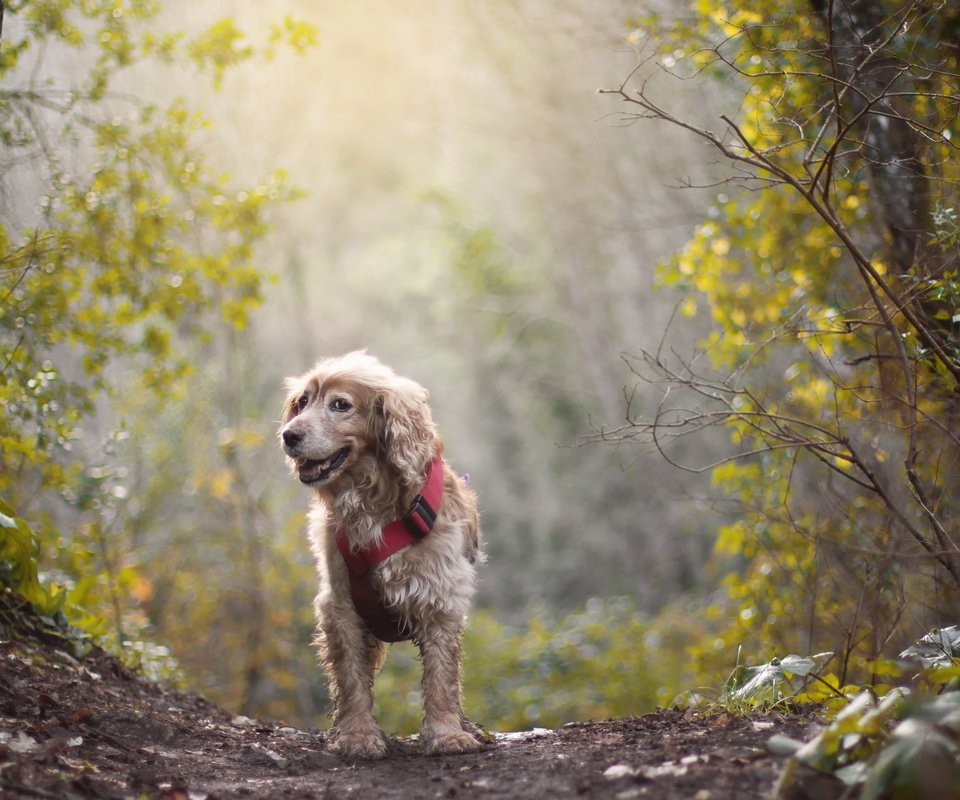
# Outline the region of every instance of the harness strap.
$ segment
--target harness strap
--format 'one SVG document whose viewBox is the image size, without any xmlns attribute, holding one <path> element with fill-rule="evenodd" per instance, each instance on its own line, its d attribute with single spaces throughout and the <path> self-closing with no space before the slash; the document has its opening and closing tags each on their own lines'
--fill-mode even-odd
<svg viewBox="0 0 960 800">
<path fill-rule="evenodd" d="M 398 615 L 386 607 L 371 580 L 371 570 L 391 555 L 425 537 L 433 529 L 443 496 L 443 460 L 439 456 L 430 463 L 424 485 L 406 513 L 400 518 L 383 527 L 381 543 L 359 552 L 352 551 L 346 536 L 339 528 L 335 532 L 336 541 L 349 573 L 351 594 L 356 610 L 377 638 L 389 643 L 410 639 L 412 635 Z"/>
</svg>

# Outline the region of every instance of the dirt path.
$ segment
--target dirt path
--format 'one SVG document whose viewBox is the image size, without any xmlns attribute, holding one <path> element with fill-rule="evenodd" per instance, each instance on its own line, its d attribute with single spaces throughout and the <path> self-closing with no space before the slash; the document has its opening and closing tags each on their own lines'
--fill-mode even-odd
<svg viewBox="0 0 960 800">
<path fill-rule="evenodd" d="M 714 800 L 768 797 L 776 782 L 781 764 L 764 750 L 764 742 L 777 731 L 799 738 L 810 736 L 813 720 L 798 716 L 750 720 L 672 710 L 605 722 L 569 725 L 559 730 L 501 734 L 481 753 L 447 757 L 420 756 L 415 737 L 392 740 L 389 758 L 377 763 L 347 763 L 324 750 L 324 734 L 233 716 L 198 697 L 173 691 L 130 673 L 99 649 L 80 662 L 60 649 L 31 636 L 15 635 L 8 629 L 0 642 L 0 798 L 168 798 L 179 800 L 242 798 L 557 798 L 640 798 Z"/>
</svg>

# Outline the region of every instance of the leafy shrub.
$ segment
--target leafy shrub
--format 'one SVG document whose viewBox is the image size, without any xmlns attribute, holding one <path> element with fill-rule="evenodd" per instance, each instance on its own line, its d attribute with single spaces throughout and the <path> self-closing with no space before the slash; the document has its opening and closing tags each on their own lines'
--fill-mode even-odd
<svg viewBox="0 0 960 800">
<path fill-rule="evenodd" d="M 493 730 L 515 730 L 536 727 L 558 727 L 569 721 L 606 718 L 644 712 L 656 707 L 657 680 L 647 647 L 648 626 L 628 599 L 592 599 L 580 610 L 556 620 L 537 613 L 522 628 L 503 624 L 491 612 L 482 610 L 472 616 L 464 641 L 464 704 L 467 715 Z M 419 727 L 422 701 L 416 652 L 412 645 L 394 645 L 377 680 L 377 716 L 389 732 L 410 733 Z"/>
<path fill-rule="evenodd" d="M 770 749 L 790 757 L 780 783 L 780 795 L 789 785 L 798 782 L 798 765 L 806 765 L 822 772 L 831 773 L 849 786 L 860 786 L 862 800 L 874 800 L 881 797 L 934 797 L 947 799 L 960 797 L 960 692 L 952 691 L 935 697 L 913 696 L 904 689 L 894 688 L 878 701 L 870 691 L 860 693 L 840 711 L 825 730 L 805 745 L 780 735 L 770 740 Z"/>
<path fill-rule="evenodd" d="M 32 531 L 24 520 L 20 519 L 9 505 L 0 498 L 0 586 L 16 591 L 32 604 L 37 613 L 44 617 L 52 618 L 63 614 L 66 593 L 62 588 L 41 583 L 37 569 L 38 542 Z"/>
<path fill-rule="evenodd" d="M 955 689 L 960 673 L 960 626 L 933 631 L 900 654 L 901 661 L 877 664 L 878 672 L 903 678 L 920 665 L 922 670 L 904 685 L 869 688 L 837 687 L 834 675 L 820 677 L 814 670 L 826 654 L 807 659 L 791 655 L 759 666 L 736 669 L 724 694 L 734 711 L 765 710 L 771 701 L 830 699 L 824 707 L 832 716 L 828 725 L 811 741 L 803 743 L 781 735 L 770 738 L 768 748 L 789 758 L 776 790 L 776 797 L 808 796 L 804 785 L 810 774 L 825 773 L 833 776 L 864 800 L 923 797 L 960 798 L 960 692 Z M 783 690 L 791 677 L 803 677 L 805 683 L 789 693 Z M 810 691 L 808 684 L 813 678 L 819 688 Z"/>
</svg>

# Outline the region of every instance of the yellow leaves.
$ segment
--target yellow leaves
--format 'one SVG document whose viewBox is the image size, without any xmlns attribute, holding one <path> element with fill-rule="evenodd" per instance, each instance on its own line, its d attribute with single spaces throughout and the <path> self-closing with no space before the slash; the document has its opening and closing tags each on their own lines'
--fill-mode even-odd
<svg viewBox="0 0 960 800">
<path fill-rule="evenodd" d="M 812 288 L 813 282 L 809 272 L 805 267 L 795 267 L 789 270 L 789 275 L 795 287 L 805 290 Z"/>
<path fill-rule="evenodd" d="M 677 270 L 680 275 L 688 277 L 693 275 L 696 271 L 696 266 L 693 249 L 689 244 L 681 253 L 676 262 Z"/>
<path fill-rule="evenodd" d="M 731 460 L 719 465 L 712 470 L 711 477 L 711 483 L 715 486 L 720 486 L 737 492 L 739 487 L 746 488 L 761 483 L 764 478 L 760 465 L 752 461 L 737 461 Z"/>
<path fill-rule="evenodd" d="M 747 531 L 746 524 L 742 521 L 738 521 L 734 523 L 720 527 L 717 532 L 717 536 L 715 548 L 718 553 L 731 555 L 739 553 L 743 551 L 747 536 Z"/>
<path fill-rule="evenodd" d="M 267 52 L 268 57 L 273 56 L 273 46 L 285 41 L 296 53 L 301 54 L 309 48 L 316 46 L 318 39 L 319 32 L 316 27 L 308 23 L 297 20 L 287 14 L 281 24 L 272 24 L 269 40 L 271 47 Z"/>
<path fill-rule="evenodd" d="M 234 474 L 232 469 L 228 468 L 223 468 L 211 475 L 207 483 L 210 492 L 215 499 L 223 500 L 229 495 L 234 483 Z"/>
<path fill-rule="evenodd" d="M 730 322 L 739 328 L 744 328 L 747 324 L 748 318 L 746 312 L 741 308 L 734 307 L 729 313 Z"/>
<path fill-rule="evenodd" d="M 220 89 L 225 71 L 259 54 L 257 48 L 236 25 L 232 18 L 226 17 L 215 23 L 207 30 L 186 44 L 186 53 L 200 69 L 211 73 L 215 89 Z M 315 26 L 287 15 L 280 24 L 271 24 L 267 45 L 259 53 L 268 60 L 274 57 L 278 45 L 285 45 L 298 55 L 315 46 L 318 40 L 318 30 Z M 151 42 L 152 47 L 156 47 L 156 42 Z M 170 48 L 170 43 L 166 42 L 166 47 Z"/>
<path fill-rule="evenodd" d="M 222 450 L 238 447 L 245 449 L 254 448 L 264 443 L 265 439 L 264 435 L 259 427 L 244 426 L 237 428 L 226 428 L 221 431 L 218 436 L 218 447 Z"/>
<path fill-rule="evenodd" d="M 792 404 L 802 404 L 815 411 L 829 404 L 832 405 L 833 399 L 833 384 L 822 377 L 809 376 L 805 381 L 793 383 L 787 397 Z"/>
<path fill-rule="evenodd" d="M 185 34 L 181 30 L 173 32 L 159 33 L 149 32 L 145 33 L 141 41 L 141 52 L 147 56 L 157 56 L 161 61 L 170 62 L 176 54 Z"/>
<path fill-rule="evenodd" d="M 36 537 L 25 521 L 17 517 L 16 513 L 4 500 L 0 498 L 0 561 L 5 573 L 3 583 L 13 588 L 25 597 L 41 615 L 52 616 L 63 609 L 66 594 L 62 588 L 41 583 L 37 570 L 36 557 L 39 547 Z"/>
<path fill-rule="evenodd" d="M 726 256 L 730 251 L 730 243 L 727 238 L 720 236 L 711 239 L 709 247 L 710 251 L 717 256 Z"/>
<path fill-rule="evenodd" d="M 72 45 L 80 45 L 83 40 L 81 30 L 67 20 L 65 3 L 54 0 L 34 0 L 26 6 L 26 17 L 32 29 L 40 36 L 53 35 Z"/>
<path fill-rule="evenodd" d="M 899 661 L 893 659 L 883 658 L 869 659 L 865 665 L 876 677 L 891 677 L 898 678 L 902 676 L 903 672 L 903 664 Z"/>
<path fill-rule="evenodd" d="M 733 10 L 724 3 L 701 3 L 697 4 L 706 11 L 704 15 L 721 31 L 724 36 L 735 36 L 748 27 L 759 24 L 762 20 L 762 16 L 757 12 L 740 9 Z"/>
<path fill-rule="evenodd" d="M 203 33 L 188 43 L 186 50 L 188 55 L 200 68 L 212 72 L 214 88 L 220 88 L 225 71 L 253 55 L 255 49 L 249 44 L 244 42 L 245 34 L 237 28 L 232 18 L 226 17 L 215 23 Z"/>
<path fill-rule="evenodd" d="M 713 470 L 712 481 L 739 507 L 738 519 L 718 529 L 715 562 L 728 571 L 720 613 L 710 619 L 714 634 L 695 648 L 704 660 L 714 662 L 715 642 L 760 644 L 818 638 L 821 646 L 856 640 L 843 666 L 862 675 L 870 644 L 896 630 L 903 584 L 918 598 L 935 585 L 911 566 L 896 574 L 874 569 L 869 553 L 888 552 L 894 539 L 885 502 L 872 485 L 869 470 L 909 486 L 903 474 L 903 455 L 915 443 L 920 482 L 949 495 L 950 471 L 944 464 L 937 404 L 955 382 L 948 373 L 937 379 L 912 335 L 903 334 L 910 363 L 897 363 L 892 331 L 883 329 L 882 316 L 837 231 L 821 219 L 809 199 L 822 190 L 852 239 L 862 239 L 877 272 L 901 283 L 905 295 L 939 301 L 921 278 L 927 264 L 917 264 L 916 276 L 901 276 L 875 232 L 883 229 L 869 185 L 870 170 L 851 167 L 857 158 L 832 172 L 829 186 L 810 186 L 824 156 L 838 152 L 826 103 L 829 90 L 817 52 L 824 35 L 795 2 L 768 7 L 765 21 L 743 0 L 696 0 L 698 19 L 691 24 L 710 72 L 723 70 L 723 61 L 748 85 L 736 122 L 749 144 L 762 149 L 780 171 L 756 172 L 755 192 L 739 192 L 732 182 L 724 186 L 710 210 L 710 221 L 700 226 L 680 253 L 660 270 L 660 280 L 687 292 L 679 310 L 686 316 L 706 307 L 716 322 L 704 345 L 718 374 L 750 392 L 750 405 L 729 407 L 728 431 L 740 452 L 766 451 L 748 464 L 724 464 Z M 960 320 L 956 302 L 938 310 L 945 325 Z M 930 151 L 928 157 L 956 175 L 957 164 Z M 774 183 L 784 172 L 796 179 L 800 191 Z M 741 162 L 729 173 L 750 183 L 749 168 Z M 680 43 L 669 33 L 660 52 L 671 53 Z M 747 150 L 732 128 L 725 143 Z M 911 513 L 928 512 L 905 495 Z M 854 152 L 859 141 L 855 136 L 839 152 Z M 921 413 L 909 419 L 903 408 L 913 407 Z M 853 446 L 864 464 L 851 463 Z M 865 618 L 863 597 L 873 604 Z M 948 189 L 944 203 L 955 205 Z M 745 36 L 742 29 L 762 23 Z M 849 691 L 833 678 L 837 691 Z M 895 324 L 907 326 L 894 312 Z"/>
</svg>

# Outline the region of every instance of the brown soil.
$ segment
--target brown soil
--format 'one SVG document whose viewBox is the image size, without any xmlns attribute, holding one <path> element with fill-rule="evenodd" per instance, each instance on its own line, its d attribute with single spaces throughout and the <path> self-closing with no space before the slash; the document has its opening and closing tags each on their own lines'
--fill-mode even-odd
<svg viewBox="0 0 960 800">
<path fill-rule="evenodd" d="M 135 675 L 97 647 L 81 661 L 68 654 L 68 646 L 18 608 L 16 625 L 11 625 L 11 606 L 4 600 L 0 610 L 0 798 L 209 798 L 519 798 L 641 798 L 714 800 L 770 797 L 782 764 L 763 748 L 774 732 L 808 739 L 816 725 L 814 717 L 801 714 L 754 719 L 670 710 L 619 720 L 570 724 L 559 730 L 501 734 L 481 753 L 427 757 L 420 754 L 415 737 L 395 738 L 384 761 L 349 763 L 326 751 L 324 732 L 235 717 L 199 697 L 167 688 Z"/>
</svg>

